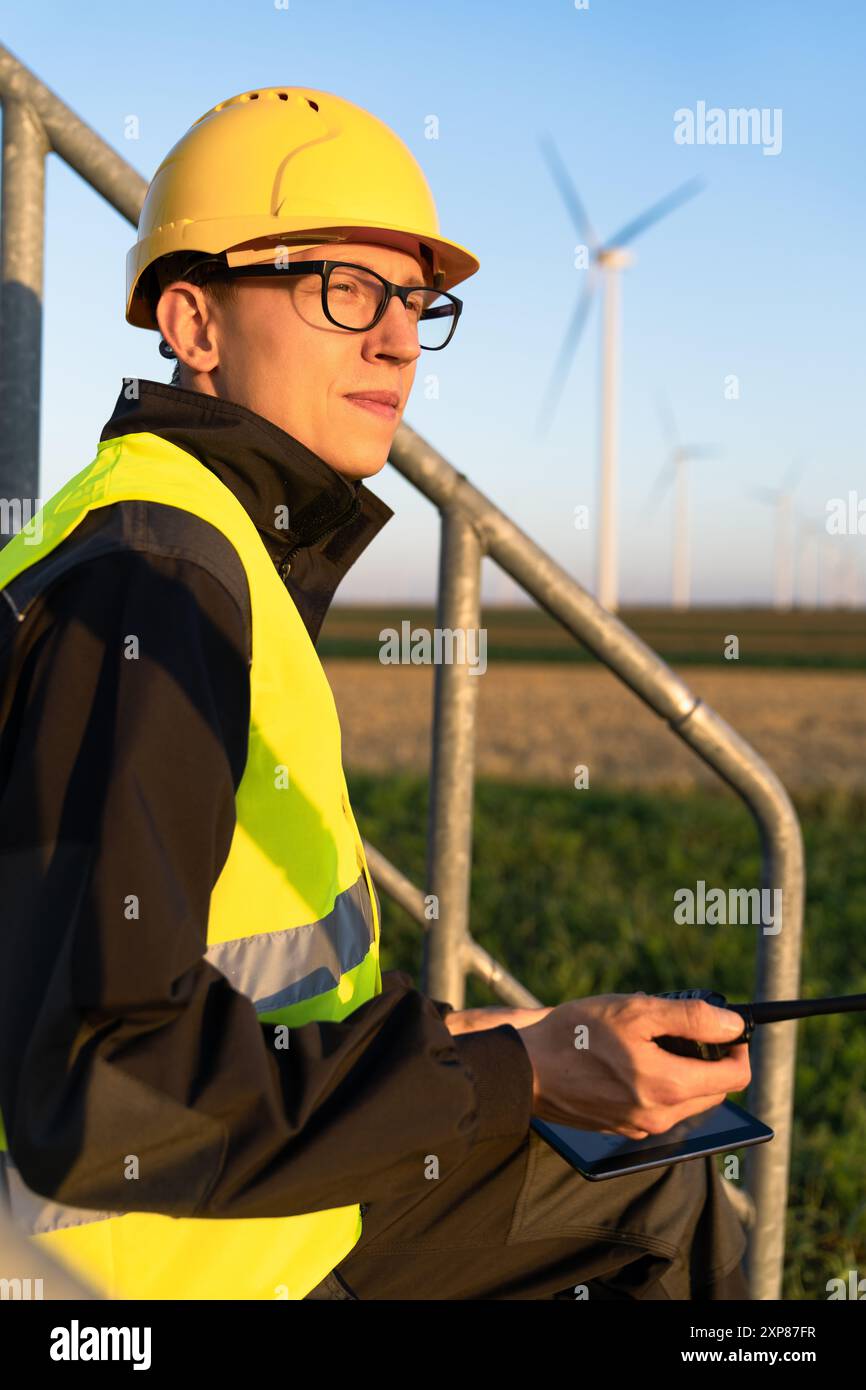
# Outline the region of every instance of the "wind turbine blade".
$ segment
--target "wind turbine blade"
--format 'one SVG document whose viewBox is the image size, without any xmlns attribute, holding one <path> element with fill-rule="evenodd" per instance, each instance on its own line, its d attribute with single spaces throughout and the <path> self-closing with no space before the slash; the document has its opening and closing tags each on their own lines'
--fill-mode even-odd
<svg viewBox="0 0 866 1390">
<path fill-rule="evenodd" d="M 554 180 L 575 224 L 576 229 L 594 255 L 599 245 L 599 239 L 588 217 L 586 210 L 568 171 L 551 136 L 547 132 L 539 138 L 540 146 Z"/>
<path fill-rule="evenodd" d="M 787 470 L 780 485 L 780 491 L 793 493 L 800 481 L 805 470 L 805 463 L 801 460 L 794 460 Z"/>
<path fill-rule="evenodd" d="M 651 511 L 655 510 L 663 495 L 667 492 L 674 478 L 675 471 L 674 464 L 670 462 L 663 466 L 656 478 L 655 482 L 647 497 L 646 507 Z"/>
<path fill-rule="evenodd" d="M 682 445 L 683 454 L 690 459 L 712 459 L 721 457 L 723 451 L 716 446 L 702 445 Z"/>
<path fill-rule="evenodd" d="M 678 434 L 675 421 L 668 397 L 660 393 L 658 398 L 657 405 L 662 430 L 669 448 L 672 452 L 680 447 Z"/>
<path fill-rule="evenodd" d="M 564 383 L 580 340 L 589 313 L 596 287 L 596 277 L 590 272 L 586 285 L 577 303 L 571 320 L 566 331 L 556 364 L 552 373 L 545 399 L 537 418 L 536 429 L 543 436 L 546 432 L 558 405 Z"/>
<path fill-rule="evenodd" d="M 617 234 L 607 240 L 605 249 L 623 246 L 634 239 L 644 231 L 698 193 L 706 186 L 702 178 L 694 178 L 675 190 L 622 228 Z"/>
</svg>

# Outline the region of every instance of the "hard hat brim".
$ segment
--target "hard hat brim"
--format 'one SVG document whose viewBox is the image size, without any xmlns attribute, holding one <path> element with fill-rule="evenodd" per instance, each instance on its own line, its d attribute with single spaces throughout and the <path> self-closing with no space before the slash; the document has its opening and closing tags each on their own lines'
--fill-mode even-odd
<svg viewBox="0 0 866 1390">
<path fill-rule="evenodd" d="M 158 325 L 141 288 L 142 273 L 163 255 L 184 251 L 198 251 L 212 254 L 230 251 L 261 238 L 286 238 L 287 246 L 300 239 L 307 244 L 347 241 L 384 244 L 416 255 L 419 242 L 433 250 L 437 270 L 442 272 L 438 288 L 448 291 L 478 271 L 481 263 L 469 250 L 458 243 L 412 227 L 401 227 L 365 219 L 363 223 L 311 226 L 309 219 L 280 219 L 279 228 L 275 231 L 273 218 L 258 216 L 246 218 L 225 218 L 194 222 L 180 232 L 176 225 L 160 228 L 131 248 L 126 257 L 127 301 L 125 320 L 134 326 L 158 331 Z"/>
</svg>

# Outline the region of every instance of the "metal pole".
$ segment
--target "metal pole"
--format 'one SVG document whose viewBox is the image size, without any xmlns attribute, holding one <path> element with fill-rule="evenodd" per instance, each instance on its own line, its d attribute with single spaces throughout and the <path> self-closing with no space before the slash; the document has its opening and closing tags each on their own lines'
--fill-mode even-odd
<svg viewBox="0 0 866 1390">
<path fill-rule="evenodd" d="M 443 509 L 440 556 L 437 625 L 444 635 L 450 632 L 464 636 L 466 661 L 440 662 L 435 667 L 434 708 L 430 796 L 427 881 L 438 912 L 425 935 L 421 987 L 425 993 L 460 1008 L 464 1005 L 471 875 L 475 748 L 475 712 L 480 676 L 468 664 L 470 633 L 479 631 L 482 545 L 470 520 L 458 509 Z"/>
<path fill-rule="evenodd" d="M 805 885 L 804 850 L 799 822 L 782 784 L 767 766 L 754 766 L 751 747 L 710 708 L 700 702 L 675 731 L 742 796 L 758 824 L 763 850 L 762 887 L 780 894 L 782 926 L 762 920 L 758 940 L 755 999 L 795 998 L 799 995 Z M 781 1298 L 797 1037 L 795 1021 L 758 1029 L 749 1050 L 753 1078 L 748 1093 L 749 1104 L 760 1118 L 775 1130 L 775 1140 L 747 1151 L 744 1164 L 746 1188 L 760 1217 L 751 1233 L 747 1262 L 753 1299 Z"/>
<path fill-rule="evenodd" d="M 53 149 L 134 226 L 137 222 L 148 183 L 7 49 L 0 44 L 0 100 L 3 104 L 3 176 L 0 242 L 0 452 L 0 498 L 7 499 L 0 522 L 0 536 L 8 536 L 32 515 L 39 493 L 39 412 L 41 388 L 41 350 L 43 273 L 45 156 Z M 14 511 L 21 509 L 21 523 Z"/>
<path fill-rule="evenodd" d="M 9 537 L 38 510 L 43 264 L 45 157 L 50 147 L 38 117 L 20 100 L 6 100 L 3 107 L 2 176 L 2 210 L 0 214 L 0 421 L 0 495 L 5 503 L 0 521 L 0 536 Z"/>
</svg>

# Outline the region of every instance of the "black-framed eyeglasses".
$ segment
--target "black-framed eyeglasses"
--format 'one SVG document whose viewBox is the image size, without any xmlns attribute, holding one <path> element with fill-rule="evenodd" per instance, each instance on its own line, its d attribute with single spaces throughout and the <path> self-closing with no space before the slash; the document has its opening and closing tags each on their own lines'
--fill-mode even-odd
<svg viewBox="0 0 866 1390">
<path fill-rule="evenodd" d="M 399 298 L 417 327 L 420 347 L 426 350 L 441 350 L 451 341 L 463 306 L 462 300 L 450 293 L 426 286 L 405 286 L 393 283 L 369 268 L 349 262 L 328 260 L 310 260 L 294 262 L 231 267 L 222 266 L 219 278 L 250 278 L 313 275 L 321 276 L 321 301 L 324 314 L 335 326 L 354 332 L 368 331 L 380 321 L 393 297 Z"/>
</svg>

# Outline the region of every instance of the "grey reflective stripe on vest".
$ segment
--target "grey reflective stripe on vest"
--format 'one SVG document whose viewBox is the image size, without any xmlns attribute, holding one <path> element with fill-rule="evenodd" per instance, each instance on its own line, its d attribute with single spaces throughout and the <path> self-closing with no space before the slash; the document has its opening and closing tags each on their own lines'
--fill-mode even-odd
<svg viewBox="0 0 866 1390">
<path fill-rule="evenodd" d="M 364 961 L 374 938 L 374 922 L 370 897 L 363 871 L 356 882 L 337 896 L 332 911 L 315 923 L 218 944 L 209 948 L 205 957 L 239 990 L 253 1001 L 260 1014 L 333 990 L 342 975 Z M 17 1228 L 28 1236 L 120 1217 L 122 1212 L 81 1209 L 56 1203 L 34 1192 L 25 1184 L 9 1152 L 0 1150 L 0 1202 Z"/>
<path fill-rule="evenodd" d="M 9 1152 L 0 1150 L 0 1204 L 15 1227 L 27 1236 L 33 1236 L 72 1226 L 89 1224 L 110 1219 L 123 1213 L 76 1208 L 54 1202 L 35 1192 L 25 1184 Z"/>
<path fill-rule="evenodd" d="M 341 977 L 364 960 L 374 939 L 374 923 L 369 893 L 363 873 L 355 883 L 338 895 L 331 912 L 316 922 L 298 927 L 255 935 L 210 946 L 205 958 L 227 978 L 234 988 L 248 996 L 254 1003 L 259 1013 L 269 1012 L 331 991 L 337 986 Z"/>
</svg>

